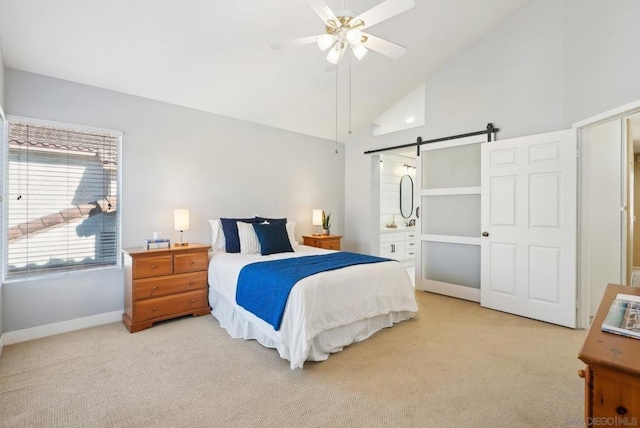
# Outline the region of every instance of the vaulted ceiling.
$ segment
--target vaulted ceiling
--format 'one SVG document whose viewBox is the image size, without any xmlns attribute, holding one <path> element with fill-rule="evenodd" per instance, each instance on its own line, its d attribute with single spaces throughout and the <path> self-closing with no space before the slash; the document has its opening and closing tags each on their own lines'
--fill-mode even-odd
<svg viewBox="0 0 640 428">
<path fill-rule="evenodd" d="M 335 139 L 337 117 L 339 140 L 348 141 L 349 103 L 349 60 L 345 56 L 337 72 L 327 72 L 325 55 L 315 44 L 273 51 L 270 45 L 275 42 L 324 33 L 324 25 L 305 0 L 244 0 L 240 1 L 196 0 L 0 0 L 0 35 L 6 67 L 22 70 L 131 94 L 328 139 Z M 525 4 L 528 0 L 416 0 L 416 7 L 368 29 L 370 33 L 409 48 L 402 59 L 392 59 L 371 51 L 362 61 L 351 60 L 351 124 L 354 132 L 363 128 Z M 382 0 L 325 0 L 333 10 L 348 9 L 360 13 L 378 4 Z M 336 79 L 339 90 L 336 115 Z"/>
</svg>

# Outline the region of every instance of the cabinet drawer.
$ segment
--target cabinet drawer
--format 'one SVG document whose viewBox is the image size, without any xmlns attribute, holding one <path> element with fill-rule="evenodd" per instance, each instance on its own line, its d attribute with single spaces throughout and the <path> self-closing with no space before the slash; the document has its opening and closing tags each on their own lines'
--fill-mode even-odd
<svg viewBox="0 0 640 428">
<path fill-rule="evenodd" d="M 177 273 L 199 271 L 203 270 L 207 270 L 208 258 L 206 252 L 196 252 L 192 253 L 174 254 L 174 272 Z"/>
<path fill-rule="evenodd" d="M 133 285 L 133 300 L 135 301 L 188 291 L 207 288 L 207 271 L 198 272 L 181 274 L 152 278 L 134 280 Z"/>
<path fill-rule="evenodd" d="M 145 257 L 133 258 L 133 279 L 165 275 L 173 273 L 173 259 L 171 255 L 163 255 L 165 256 Z"/>
<path fill-rule="evenodd" d="M 393 233 L 381 233 L 380 236 L 380 240 L 381 244 L 384 243 L 388 243 L 398 241 L 404 241 L 404 233 L 400 232 L 395 232 Z"/>
<path fill-rule="evenodd" d="M 405 241 L 411 241 L 415 242 L 416 237 L 416 233 L 414 232 L 406 232 L 405 235 Z"/>
<path fill-rule="evenodd" d="M 411 248 L 413 249 L 405 249 L 405 259 L 414 259 L 415 257 L 415 249 Z"/>
<path fill-rule="evenodd" d="M 322 242 L 321 241 L 320 248 L 335 250 L 340 250 L 340 240 L 326 240 Z"/>
<path fill-rule="evenodd" d="M 144 300 L 134 303 L 134 314 L 136 321 L 141 321 L 168 316 L 208 306 L 207 289 L 202 290 Z"/>
<path fill-rule="evenodd" d="M 592 407 L 592 417 L 595 418 L 625 417 L 629 419 L 635 418 L 640 419 L 640 379 L 609 370 L 603 369 L 599 367 L 593 367 L 591 382 L 593 386 Z"/>
</svg>

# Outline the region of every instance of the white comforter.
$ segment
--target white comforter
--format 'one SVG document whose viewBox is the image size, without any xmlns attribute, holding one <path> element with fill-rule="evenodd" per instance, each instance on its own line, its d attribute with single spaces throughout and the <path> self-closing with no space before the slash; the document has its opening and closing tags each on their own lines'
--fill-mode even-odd
<svg viewBox="0 0 640 428">
<path fill-rule="evenodd" d="M 393 261 L 353 266 L 310 276 L 300 281 L 292 288 L 285 310 L 280 330 L 276 331 L 272 326 L 237 305 L 235 298 L 237 278 L 242 267 L 248 263 L 334 252 L 327 250 L 299 245 L 294 253 L 284 253 L 267 256 L 233 254 L 218 252 L 214 253 L 209 265 L 209 284 L 211 289 L 233 306 L 233 319 L 244 318 L 241 322 L 249 321 L 251 333 L 247 328 L 233 329 L 221 324 L 233 337 L 256 338 L 265 346 L 276 347 L 282 357 L 291 361 L 291 368 L 302 367 L 309 354 L 312 340 L 322 333 L 335 328 L 384 315 L 391 316 L 392 323 L 414 316 L 418 311 L 413 287 L 406 271 L 399 263 Z M 388 325 L 382 325 L 371 329 L 367 336 Z M 220 319 L 216 314 L 216 302 L 210 302 L 214 309 L 214 315 Z"/>
</svg>

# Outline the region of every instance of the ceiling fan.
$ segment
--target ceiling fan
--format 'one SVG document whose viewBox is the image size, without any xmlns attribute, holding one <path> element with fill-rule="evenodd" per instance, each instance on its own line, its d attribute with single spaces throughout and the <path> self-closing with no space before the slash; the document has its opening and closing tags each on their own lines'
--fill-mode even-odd
<svg viewBox="0 0 640 428">
<path fill-rule="evenodd" d="M 365 12 L 358 15 L 349 10 L 339 10 L 334 13 L 323 0 L 307 0 L 310 6 L 325 24 L 325 34 L 310 36 L 272 44 L 272 48 L 277 49 L 293 46 L 298 46 L 316 43 L 322 51 L 329 50 L 326 58 L 329 63 L 337 65 L 347 50 L 351 49 L 355 57 L 360 61 L 370 49 L 391 58 L 397 59 L 404 55 L 407 49 L 399 45 L 377 37 L 363 31 L 379 23 L 414 7 L 416 0 L 386 0 Z"/>
</svg>

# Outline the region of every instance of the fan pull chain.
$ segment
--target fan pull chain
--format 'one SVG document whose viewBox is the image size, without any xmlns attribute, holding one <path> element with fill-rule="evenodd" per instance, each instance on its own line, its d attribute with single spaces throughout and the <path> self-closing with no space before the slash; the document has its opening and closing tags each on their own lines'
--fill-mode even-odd
<svg viewBox="0 0 640 428">
<path fill-rule="evenodd" d="M 351 123 L 352 119 L 352 79 L 351 75 L 352 69 L 352 55 L 348 55 L 349 57 L 349 95 L 348 93 L 349 99 L 349 126 L 348 133 L 352 135 L 352 127 Z"/>
</svg>

